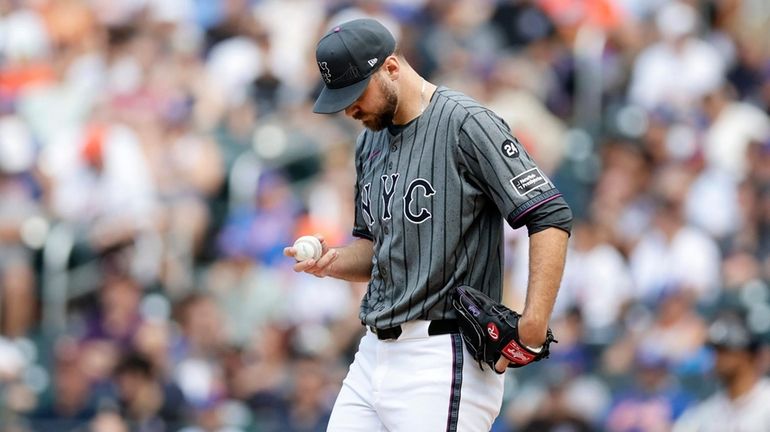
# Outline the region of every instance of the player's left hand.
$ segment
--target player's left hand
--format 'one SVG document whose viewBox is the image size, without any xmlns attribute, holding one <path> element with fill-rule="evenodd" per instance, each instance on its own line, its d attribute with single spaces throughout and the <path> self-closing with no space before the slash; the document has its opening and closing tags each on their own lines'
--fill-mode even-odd
<svg viewBox="0 0 770 432">
<path fill-rule="evenodd" d="M 527 314 L 523 314 L 519 319 L 518 324 L 518 335 L 521 343 L 530 348 L 538 349 L 544 345 L 547 335 L 548 326 L 539 324 Z M 511 362 L 502 355 L 495 364 L 495 368 L 498 373 L 503 373 Z"/>
<path fill-rule="evenodd" d="M 474 359 L 478 361 L 480 366 L 486 364 L 498 373 L 503 373 L 507 367 L 518 368 L 548 357 L 550 342 L 555 342 L 551 330 L 546 326 L 544 331 L 538 321 L 529 316 L 525 319 L 522 315 L 493 300 L 489 296 L 467 285 L 462 285 L 455 288 L 453 296 L 453 305 L 456 311 L 461 333 L 468 351 Z"/>
</svg>

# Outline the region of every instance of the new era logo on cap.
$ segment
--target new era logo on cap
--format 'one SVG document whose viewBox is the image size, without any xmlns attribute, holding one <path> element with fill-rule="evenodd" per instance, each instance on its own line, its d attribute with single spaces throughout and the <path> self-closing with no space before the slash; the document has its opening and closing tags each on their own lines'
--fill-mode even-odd
<svg viewBox="0 0 770 432">
<path fill-rule="evenodd" d="M 344 110 L 362 94 L 372 75 L 395 50 L 395 40 L 392 34 L 378 21 L 371 19 L 357 19 L 341 24 L 330 31 L 319 41 L 316 51 L 316 58 L 324 85 L 314 107 L 315 113 L 332 113 Z"/>
</svg>

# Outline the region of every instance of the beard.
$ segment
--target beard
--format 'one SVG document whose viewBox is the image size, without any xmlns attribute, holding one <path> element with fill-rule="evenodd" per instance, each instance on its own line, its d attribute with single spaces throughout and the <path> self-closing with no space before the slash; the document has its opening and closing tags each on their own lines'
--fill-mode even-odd
<svg viewBox="0 0 770 432">
<path fill-rule="evenodd" d="M 380 131 L 393 124 L 393 120 L 398 103 L 398 98 L 394 89 L 388 86 L 384 81 L 379 78 L 374 78 L 376 79 L 381 92 L 384 96 L 384 103 L 380 109 L 370 115 L 360 115 L 357 119 L 362 121 L 365 127 L 373 131 Z"/>
</svg>

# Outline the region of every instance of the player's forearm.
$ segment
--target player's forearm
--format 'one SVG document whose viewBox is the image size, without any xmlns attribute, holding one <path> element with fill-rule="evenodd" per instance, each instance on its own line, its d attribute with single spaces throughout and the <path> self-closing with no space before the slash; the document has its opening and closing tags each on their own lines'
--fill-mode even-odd
<svg viewBox="0 0 770 432">
<path fill-rule="evenodd" d="M 340 279 L 356 282 L 367 282 L 371 278 L 373 250 L 373 242 L 365 239 L 357 239 L 345 246 L 332 248 L 337 252 L 338 256 L 330 266 L 329 272 L 329 276 Z"/>
<path fill-rule="evenodd" d="M 556 228 L 548 228 L 530 236 L 529 257 L 529 279 L 525 305 L 522 319 L 523 333 L 521 337 L 523 342 L 537 344 L 541 342 L 545 335 L 562 278 L 567 248 L 568 234 L 564 230 Z"/>
</svg>

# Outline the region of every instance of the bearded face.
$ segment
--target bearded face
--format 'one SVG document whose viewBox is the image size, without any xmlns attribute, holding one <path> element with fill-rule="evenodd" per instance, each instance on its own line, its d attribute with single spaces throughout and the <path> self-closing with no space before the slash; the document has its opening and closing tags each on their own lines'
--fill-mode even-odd
<svg viewBox="0 0 770 432">
<path fill-rule="evenodd" d="M 373 131 L 379 131 L 393 124 L 393 120 L 398 104 L 398 97 L 395 87 L 389 81 L 384 79 L 380 75 L 375 75 L 372 79 L 376 91 L 373 92 L 367 91 L 361 99 L 355 103 L 348 109 L 352 111 L 350 114 L 354 119 L 359 120 L 369 129 Z M 372 108 L 366 106 L 371 104 Z"/>
</svg>

